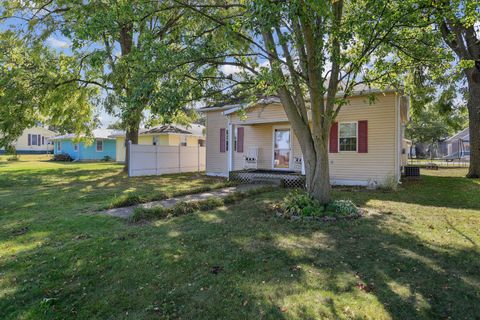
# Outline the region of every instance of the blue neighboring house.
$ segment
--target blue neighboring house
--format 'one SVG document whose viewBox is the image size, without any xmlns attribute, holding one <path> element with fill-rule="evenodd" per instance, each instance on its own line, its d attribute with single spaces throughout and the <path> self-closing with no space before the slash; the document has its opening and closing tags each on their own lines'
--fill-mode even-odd
<svg viewBox="0 0 480 320">
<path fill-rule="evenodd" d="M 54 154 L 69 154 L 71 158 L 77 161 L 96 161 L 105 159 L 107 156 L 111 161 L 116 161 L 116 139 L 112 135 L 117 134 L 119 130 L 103 129 L 95 129 L 93 132 L 93 143 L 87 145 L 85 142 L 75 142 L 76 134 L 68 134 L 54 137 L 49 140 L 54 141 Z"/>
</svg>

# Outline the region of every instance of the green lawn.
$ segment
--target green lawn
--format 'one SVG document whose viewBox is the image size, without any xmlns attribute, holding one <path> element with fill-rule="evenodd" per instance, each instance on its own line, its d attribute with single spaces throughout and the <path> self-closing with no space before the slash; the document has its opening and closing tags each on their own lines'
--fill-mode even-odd
<svg viewBox="0 0 480 320">
<path fill-rule="evenodd" d="M 334 223 L 314 223 L 292 222 L 278 218 L 267 210 L 267 203 L 282 198 L 284 191 L 261 194 L 226 208 L 144 224 L 130 224 L 120 219 L 93 214 L 95 210 L 107 206 L 116 195 L 132 191 L 140 193 L 165 192 L 210 185 L 218 180 L 192 175 L 127 179 L 118 165 L 105 163 L 62 164 L 39 161 L 6 162 L 0 160 L 0 319 L 159 319 L 310 319 L 318 318 L 345 319 L 418 319 L 476 319 L 480 313 L 480 181 L 464 179 L 465 169 L 426 171 L 421 181 L 406 183 L 396 192 L 335 189 L 335 198 L 349 198 L 370 211 L 368 216 L 355 221 Z"/>
</svg>

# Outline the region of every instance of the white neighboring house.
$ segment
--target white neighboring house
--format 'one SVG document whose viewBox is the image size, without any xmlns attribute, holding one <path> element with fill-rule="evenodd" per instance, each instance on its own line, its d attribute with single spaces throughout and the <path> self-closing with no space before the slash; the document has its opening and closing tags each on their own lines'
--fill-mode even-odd
<svg viewBox="0 0 480 320">
<path fill-rule="evenodd" d="M 470 160 L 470 142 L 469 127 L 463 130 L 448 138 L 445 142 L 447 146 L 447 156 L 443 158 L 449 160 L 457 159 Z"/>
<path fill-rule="evenodd" d="M 46 128 L 39 126 L 35 126 L 25 130 L 22 134 L 13 144 L 18 154 L 38 154 L 53 153 L 54 145 L 50 138 L 54 137 L 57 133 Z M 0 149 L 0 153 L 4 153 L 4 149 Z"/>
</svg>

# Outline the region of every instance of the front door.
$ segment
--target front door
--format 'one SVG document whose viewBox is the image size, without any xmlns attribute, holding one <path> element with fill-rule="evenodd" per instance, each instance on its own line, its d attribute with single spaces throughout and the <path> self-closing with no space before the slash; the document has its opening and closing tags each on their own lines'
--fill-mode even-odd
<svg viewBox="0 0 480 320">
<path fill-rule="evenodd" d="M 290 129 L 286 128 L 279 129 L 274 129 L 274 139 L 273 162 L 273 169 L 282 169 L 287 170 L 290 168 L 291 148 L 291 140 Z"/>
</svg>

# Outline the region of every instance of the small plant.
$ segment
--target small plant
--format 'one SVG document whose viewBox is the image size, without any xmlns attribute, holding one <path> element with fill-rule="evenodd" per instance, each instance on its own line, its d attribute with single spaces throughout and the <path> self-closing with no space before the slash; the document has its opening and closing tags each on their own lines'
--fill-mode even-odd
<svg viewBox="0 0 480 320">
<path fill-rule="evenodd" d="M 331 211 L 343 216 L 353 215 L 358 214 L 358 209 L 355 205 L 351 200 L 335 200 L 330 204 L 328 205 L 327 210 Z"/>
<path fill-rule="evenodd" d="M 284 213 L 288 216 L 316 216 L 322 211 L 321 206 L 318 202 L 312 198 L 304 191 L 296 190 L 289 193 L 283 200 L 281 207 Z"/>
<path fill-rule="evenodd" d="M 8 145 L 5 150 L 5 154 L 9 157 L 6 158 L 7 161 L 18 161 L 19 159 L 18 154 L 17 156 L 16 148 L 12 145 Z"/>
<path fill-rule="evenodd" d="M 351 218 L 359 216 L 359 210 L 351 200 L 336 200 L 325 206 L 321 204 L 310 196 L 306 191 L 296 190 L 287 194 L 281 203 L 273 208 L 278 212 L 278 214 L 285 217 L 304 217 L 328 219 L 345 218 L 351 217 Z"/>
<path fill-rule="evenodd" d="M 68 154 L 55 154 L 52 160 L 54 161 L 58 161 L 69 162 L 73 161 L 73 158 Z"/>
<path fill-rule="evenodd" d="M 389 175 L 385 180 L 381 186 L 382 189 L 388 191 L 397 191 L 398 187 L 398 182 L 395 176 L 393 175 Z"/>
<path fill-rule="evenodd" d="M 105 155 L 102 160 L 106 162 L 108 162 L 112 161 L 112 158 L 110 156 L 106 155 Z"/>
<path fill-rule="evenodd" d="M 161 206 L 156 206 L 158 207 L 146 208 L 142 208 L 140 207 L 135 209 L 132 218 L 131 216 L 131 221 L 135 222 L 137 221 L 146 220 L 159 219 L 163 219 L 167 218 L 171 214 L 170 210 Z"/>
<path fill-rule="evenodd" d="M 129 194 L 124 194 L 120 196 L 114 198 L 109 207 L 110 208 L 126 207 L 138 204 L 145 202 L 143 198 L 143 197 L 138 194 L 134 193 L 127 193 Z"/>
<path fill-rule="evenodd" d="M 19 161 L 20 159 L 20 157 L 19 156 L 15 154 L 16 155 L 12 155 L 6 158 L 7 161 Z"/>
</svg>

